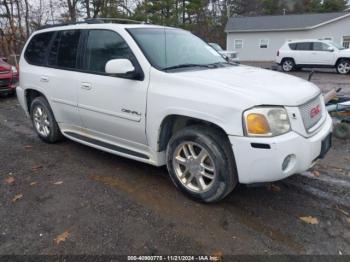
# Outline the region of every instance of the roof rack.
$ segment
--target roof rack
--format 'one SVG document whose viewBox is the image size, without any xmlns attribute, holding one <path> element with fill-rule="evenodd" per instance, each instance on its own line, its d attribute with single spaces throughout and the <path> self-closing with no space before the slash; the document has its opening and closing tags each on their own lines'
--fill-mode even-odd
<svg viewBox="0 0 350 262">
<path fill-rule="evenodd" d="M 102 23 L 110 23 L 127 24 L 145 24 L 147 23 L 143 21 L 131 20 L 133 19 L 117 18 L 91 18 L 89 19 L 85 19 L 86 22 L 90 22 L 95 23 L 93 22 Z"/>
<path fill-rule="evenodd" d="M 70 22 L 66 22 L 57 24 L 50 24 L 39 27 L 38 30 L 39 30 L 56 27 L 73 25 L 82 24 L 96 24 L 107 23 L 126 24 L 148 24 L 148 23 L 141 21 L 134 20 L 130 19 L 118 18 L 87 18 L 83 20 L 85 21 Z"/>
</svg>

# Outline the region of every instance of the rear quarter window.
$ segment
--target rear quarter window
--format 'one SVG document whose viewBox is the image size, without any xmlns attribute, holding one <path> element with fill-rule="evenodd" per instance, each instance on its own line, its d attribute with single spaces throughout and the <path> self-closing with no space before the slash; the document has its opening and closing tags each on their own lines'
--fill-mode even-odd
<svg viewBox="0 0 350 262">
<path fill-rule="evenodd" d="M 38 65 L 40 66 L 45 65 L 46 61 L 46 55 L 48 51 L 49 44 L 54 33 L 55 32 L 48 32 L 44 33 L 41 33 L 34 36 L 33 37 L 30 41 L 26 49 L 24 56 L 26 60 L 29 64 Z"/>
<path fill-rule="evenodd" d="M 295 43 L 291 43 L 290 45 L 289 43 L 289 48 L 292 50 L 296 50 L 297 46 L 297 44 Z"/>
</svg>

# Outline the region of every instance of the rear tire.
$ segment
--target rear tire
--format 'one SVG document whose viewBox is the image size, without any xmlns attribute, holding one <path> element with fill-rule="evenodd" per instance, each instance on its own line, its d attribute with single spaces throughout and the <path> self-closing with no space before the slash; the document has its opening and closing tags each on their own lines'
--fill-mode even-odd
<svg viewBox="0 0 350 262">
<path fill-rule="evenodd" d="M 191 198 L 200 201 L 208 203 L 212 202 L 216 202 L 227 196 L 235 187 L 238 183 L 238 179 L 234 157 L 227 135 L 207 126 L 190 126 L 181 130 L 172 137 L 169 141 L 166 153 L 167 167 L 172 181 L 181 191 Z"/>
<path fill-rule="evenodd" d="M 41 97 L 37 97 L 32 101 L 30 109 L 30 113 L 33 126 L 40 139 L 47 143 L 55 143 L 59 141 L 63 138 L 59 128 L 49 104 L 44 97 L 40 96 Z"/>
<path fill-rule="evenodd" d="M 340 74 L 344 75 L 349 74 L 350 70 L 350 60 L 348 59 L 342 59 L 337 63 L 336 67 L 337 73 Z"/>
<path fill-rule="evenodd" d="M 295 63 L 293 59 L 287 58 L 288 59 L 283 59 L 282 63 L 281 64 L 282 70 L 285 72 L 290 72 L 294 70 L 295 68 Z"/>
</svg>

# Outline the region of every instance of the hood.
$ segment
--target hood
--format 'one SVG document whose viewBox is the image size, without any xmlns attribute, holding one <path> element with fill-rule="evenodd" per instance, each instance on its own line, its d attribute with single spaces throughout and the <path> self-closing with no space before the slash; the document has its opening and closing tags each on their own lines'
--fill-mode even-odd
<svg viewBox="0 0 350 262">
<path fill-rule="evenodd" d="M 347 49 L 339 50 L 339 52 L 345 54 L 350 55 L 350 48 Z"/>
<path fill-rule="evenodd" d="M 7 72 L 11 70 L 11 65 L 7 64 L 7 63 L 2 61 L 1 59 L 0 62 L 0 72 L 5 72 L 3 71 Z"/>
<path fill-rule="evenodd" d="M 269 105 L 298 106 L 303 104 L 320 93 L 319 88 L 313 84 L 303 79 L 279 72 L 246 66 L 233 66 L 223 68 L 204 70 L 189 71 L 177 73 L 178 76 L 191 82 L 201 83 L 207 87 L 206 90 L 210 89 L 216 93 L 221 90 L 225 92 L 232 93 L 232 98 L 245 99 L 251 104 L 258 105 Z"/>
</svg>

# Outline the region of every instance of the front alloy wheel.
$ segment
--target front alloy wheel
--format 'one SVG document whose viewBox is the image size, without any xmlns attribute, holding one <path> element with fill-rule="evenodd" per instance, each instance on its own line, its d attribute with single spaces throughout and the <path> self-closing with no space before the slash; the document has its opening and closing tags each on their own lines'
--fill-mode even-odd
<svg viewBox="0 0 350 262">
<path fill-rule="evenodd" d="M 344 75 L 349 73 L 350 71 L 350 60 L 341 60 L 337 65 L 337 71 L 339 74 L 343 74 Z"/>
<path fill-rule="evenodd" d="M 176 133 L 169 141 L 166 152 L 167 166 L 171 179 L 176 186 L 184 193 L 193 199 L 205 202 L 215 202 L 221 200 L 231 192 L 238 183 L 238 179 L 235 161 L 231 145 L 226 134 L 220 130 L 205 125 L 187 126 Z"/>
<path fill-rule="evenodd" d="M 182 184 L 188 189 L 195 192 L 203 192 L 208 191 L 213 184 L 216 177 L 216 172 L 214 163 L 207 150 L 200 145 L 193 142 L 187 141 L 180 144 L 175 151 L 175 154 L 173 160 L 173 164 L 177 177 Z"/>
</svg>

